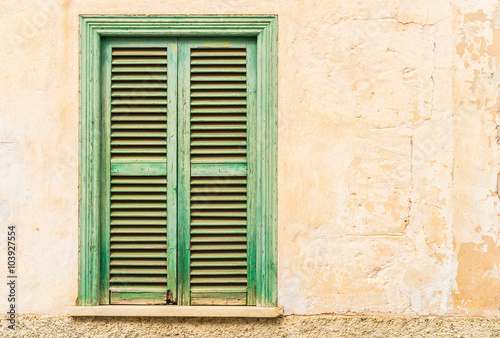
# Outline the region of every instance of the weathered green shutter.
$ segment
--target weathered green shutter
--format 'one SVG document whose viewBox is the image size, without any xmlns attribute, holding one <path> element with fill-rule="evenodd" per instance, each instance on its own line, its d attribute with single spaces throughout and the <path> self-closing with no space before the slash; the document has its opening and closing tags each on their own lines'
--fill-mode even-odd
<svg viewBox="0 0 500 338">
<path fill-rule="evenodd" d="M 171 293 L 171 303 L 183 304 L 240 304 L 266 306 L 276 306 L 277 168 L 277 37 L 278 25 L 276 16 L 90 16 L 80 16 L 79 157 L 79 305 L 90 306 L 101 304 L 165 304 Z"/>
<path fill-rule="evenodd" d="M 176 302 L 179 282 L 182 305 L 255 305 L 255 262 L 254 213 L 250 212 L 252 200 L 257 194 L 252 192 L 254 159 L 251 138 L 255 136 L 256 72 L 255 43 L 242 39 L 220 44 L 198 39 L 183 39 L 173 48 L 132 40 L 114 41 L 109 50 L 110 67 L 104 73 L 109 75 L 109 85 L 104 85 L 103 96 L 109 95 L 109 164 L 108 168 L 109 226 L 108 291 L 110 304 L 163 304 Z M 179 192 L 175 187 L 179 178 Z"/>
<path fill-rule="evenodd" d="M 110 94 L 110 118 L 109 215 L 109 304 L 166 304 L 168 297 L 174 298 L 175 286 L 169 285 L 176 281 L 168 274 L 176 269 L 167 268 L 168 263 L 175 264 L 175 253 L 167 255 L 169 249 L 167 220 L 171 217 L 176 218 L 176 214 L 170 215 L 170 211 L 175 207 L 175 198 L 171 201 L 167 192 L 167 158 L 171 156 L 176 157 L 176 153 L 170 154 L 168 147 L 168 106 L 171 102 L 168 87 L 172 82 L 167 80 L 171 74 L 167 66 L 171 61 L 166 47 L 156 47 L 122 43 L 111 46 Z"/>
<path fill-rule="evenodd" d="M 251 305 L 254 291 L 248 280 L 249 267 L 248 262 L 249 253 L 248 180 L 248 94 L 251 89 L 247 81 L 249 69 L 247 46 L 234 47 L 232 43 L 227 47 L 211 47 L 210 43 L 200 45 L 195 43 L 189 48 L 183 47 L 182 58 L 188 60 L 181 63 L 188 68 L 182 75 L 187 88 L 185 100 L 189 100 L 187 113 L 189 117 L 183 120 L 185 135 L 190 135 L 182 147 L 187 147 L 185 157 L 189 159 L 189 167 L 185 169 L 186 177 L 184 197 L 187 208 L 186 222 L 190 224 L 187 244 L 189 248 L 189 271 L 185 274 L 189 281 L 189 296 L 191 305 Z"/>
</svg>

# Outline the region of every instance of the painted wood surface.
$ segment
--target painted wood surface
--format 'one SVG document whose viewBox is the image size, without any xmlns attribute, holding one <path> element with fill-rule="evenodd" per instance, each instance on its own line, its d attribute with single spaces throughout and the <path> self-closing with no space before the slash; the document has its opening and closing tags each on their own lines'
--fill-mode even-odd
<svg viewBox="0 0 500 338">
<path fill-rule="evenodd" d="M 107 164 L 105 136 L 100 134 L 106 127 L 106 121 L 102 121 L 100 90 L 108 90 L 100 81 L 101 72 L 105 72 L 99 56 L 101 49 L 101 37 L 128 37 L 141 36 L 143 41 L 154 41 L 153 37 L 170 38 L 175 56 L 168 52 L 168 67 L 185 59 L 191 60 L 188 68 L 177 67 L 178 85 L 174 84 L 169 68 L 168 84 L 155 83 L 149 94 L 129 95 L 130 91 L 141 91 L 141 84 L 132 83 L 145 71 L 148 76 L 142 76 L 141 81 L 156 81 L 164 69 L 150 67 L 155 64 L 129 59 L 127 72 L 121 71 L 122 59 L 111 63 L 112 78 L 122 81 L 114 86 L 116 93 L 110 102 L 117 107 L 115 121 L 127 127 L 110 129 L 117 135 L 128 137 L 127 132 L 142 126 L 145 137 L 155 137 L 154 128 L 146 128 L 146 119 L 151 126 L 165 121 L 156 115 L 163 104 L 162 98 L 168 99 L 168 107 L 177 107 L 179 112 L 188 108 L 193 115 L 167 115 L 167 153 L 179 153 L 178 157 L 167 157 L 166 169 L 167 186 L 178 184 L 175 189 L 167 190 L 167 198 L 173 199 L 177 191 L 178 206 L 168 203 L 167 215 L 191 208 L 191 171 L 200 176 L 219 177 L 249 177 L 247 186 L 248 218 L 255 226 L 247 235 L 249 240 L 245 246 L 248 265 L 246 298 L 245 303 L 273 307 L 276 303 L 276 160 L 277 76 L 276 71 L 277 19 L 273 16 L 192 16 L 154 17 L 86 16 L 81 18 L 80 151 L 80 242 L 79 305 L 95 305 L 108 302 L 104 285 L 109 271 L 103 267 L 109 256 L 99 245 L 106 236 L 102 220 L 106 215 L 105 197 L 98 191 L 105 191 L 107 176 L 101 173 L 121 173 L 125 176 L 136 173 L 137 160 L 126 153 L 133 148 L 141 148 L 140 142 L 119 153 L 123 161 Z M 167 232 L 178 236 L 176 243 L 170 242 L 165 257 L 170 262 L 178 258 L 178 277 L 167 281 L 169 288 L 174 282 L 178 287 L 178 304 L 191 304 L 190 277 L 204 285 L 216 284 L 218 276 L 242 273 L 233 265 L 198 269 L 202 275 L 190 275 L 191 241 L 191 214 L 180 212 L 174 220 L 168 218 Z M 219 45 L 232 36 L 255 37 L 257 44 L 246 48 L 247 58 L 238 58 L 243 50 L 232 50 L 232 60 L 221 58 L 221 53 L 228 53 Z M 202 287 L 193 303 L 206 304 L 241 302 L 242 294 L 234 290 L 223 295 L 215 293 L 208 295 Z M 196 36 L 212 36 L 211 44 L 191 54 L 189 48 L 183 48 L 181 36 Z M 220 198 L 215 203 L 233 217 L 240 217 L 241 199 L 225 200 Z M 223 248 L 235 253 L 243 248 L 238 240 L 240 234 L 234 229 Z M 229 138 L 219 145 L 202 138 L 222 128 Z M 214 235 L 210 234 L 197 240 L 194 248 L 201 248 L 202 255 L 210 254 L 207 244 Z M 243 143 L 238 137 L 244 131 L 255 136 L 254 146 L 249 140 L 246 150 L 242 148 Z M 137 174 L 152 177 L 164 169 L 155 161 L 151 161 L 152 170 Z M 132 121 L 130 117 L 140 114 L 129 107 L 131 103 L 144 106 L 142 120 Z M 236 70 L 253 63 L 257 70 L 254 76 L 246 71 L 245 76 L 238 75 Z M 208 160 L 216 155 L 220 157 L 220 170 L 215 169 Z M 207 215 L 206 208 L 195 208 L 195 217 Z M 161 152 L 145 151 L 144 156 L 152 159 Z M 145 281 L 141 277 L 127 276 L 127 282 Z M 195 205 L 206 205 L 206 195 L 198 194 L 203 202 L 195 201 Z M 189 134 L 193 131 L 201 136 L 200 140 L 191 140 Z M 124 217 L 131 216 L 117 206 L 115 212 Z M 129 233 L 122 234 L 125 243 L 134 231 L 132 226 Z M 246 107 L 247 115 L 242 115 L 236 108 Z M 155 201 L 141 202 L 149 208 L 154 205 Z M 167 174 L 175 171 L 177 163 L 179 176 Z M 150 242 L 147 247 L 154 251 L 155 243 Z M 170 124 L 178 122 L 177 128 L 171 129 Z M 198 42 L 192 37 L 189 42 L 194 45 Z M 247 117 L 255 114 L 254 123 Z M 177 251 L 178 243 L 178 256 L 167 253 Z M 126 257 L 119 257 L 126 262 L 132 261 Z M 236 282 L 242 281 L 242 277 L 234 277 Z M 231 196 L 236 196 L 237 192 L 227 192 Z M 120 249 L 124 244 L 115 241 Z M 230 106 L 228 110 L 220 110 L 224 106 Z M 244 173 L 240 164 L 247 166 Z M 144 234 L 145 241 L 152 239 Z M 153 266 L 148 272 L 157 271 Z"/>
<path fill-rule="evenodd" d="M 109 249 L 104 253 L 109 252 L 109 304 L 166 304 L 166 296 L 169 289 L 168 280 L 175 280 L 175 261 L 172 268 L 167 263 L 167 240 L 175 240 L 167 237 L 168 221 L 172 216 L 167 211 L 169 202 L 167 190 L 175 188 L 167 184 L 167 161 L 171 154 L 167 150 L 168 89 L 167 80 L 176 83 L 176 65 L 171 66 L 168 56 L 169 39 L 108 39 L 111 58 L 102 61 L 112 69 L 103 75 L 103 87 L 110 83 L 110 90 L 102 95 L 110 100 L 103 99 L 103 108 L 105 120 L 109 121 L 109 136 L 103 143 L 109 142 L 109 147 L 102 152 L 108 152 L 110 165 L 109 180 L 110 193 L 103 195 L 103 202 L 109 195 Z M 171 156 L 175 157 L 175 151 Z"/>
</svg>

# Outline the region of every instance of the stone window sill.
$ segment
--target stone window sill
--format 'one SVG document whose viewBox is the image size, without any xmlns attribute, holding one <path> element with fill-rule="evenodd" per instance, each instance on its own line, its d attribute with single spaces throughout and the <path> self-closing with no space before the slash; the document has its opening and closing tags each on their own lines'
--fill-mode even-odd
<svg viewBox="0 0 500 338">
<path fill-rule="evenodd" d="M 151 306 L 129 305 L 102 305 L 100 306 L 75 306 L 69 308 L 69 316 L 106 316 L 151 317 L 243 317 L 266 318 L 273 318 L 283 316 L 283 309 L 280 307 L 271 308 L 244 306 L 171 306 Z"/>
</svg>

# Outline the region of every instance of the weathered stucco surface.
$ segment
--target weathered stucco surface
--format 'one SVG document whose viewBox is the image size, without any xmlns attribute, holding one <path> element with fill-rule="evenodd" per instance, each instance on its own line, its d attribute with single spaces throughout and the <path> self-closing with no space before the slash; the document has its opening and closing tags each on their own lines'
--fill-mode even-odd
<svg viewBox="0 0 500 338">
<path fill-rule="evenodd" d="M 385 313 L 415 315 L 500 315 L 499 160 L 498 102 L 500 77 L 500 3 L 495 0 L 466 1 L 426 0 L 273 0 L 198 0 L 1 0 L 0 5 L 0 62 L 2 66 L 0 98 L 0 226 L 0 257 L 6 257 L 6 224 L 17 224 L 19 231 L 19 308 L 20 313 L 64 314 L 77 298 L 78 180 L 78 14 L 279 14 L 279 302 L 287 314 L 354 313 Z M 7 286 L 0 282 L 0 309 L 7 309 Z M 6 264 L 0 264 L 0 276 L 6 276 Z"/>
<path fill-rule="evenodd" d="M 181 337 L 247 337 L 251 336 L 264 337 L 294 337 L 315 338 L 320 336 L 345 338 L 358 337 L 377 338 L 398 337 L 447 338 L 451 337 L 474 338 L 500 337 L 500 322 L 495 318 L 472 318 L 381 316 L 335 316 L 329 315 L 307 316 L 288 316 L 284 318 L 268 319 L 203 319 L 181 318 L 129 318 L 125 317 L 89 318 L 72 318 L 65 316 L 23 316 L 18 318 L 18 326 L 15 336 L 28 338 L 53 337 L 162 337 L 170 336 Z M 0 326 L 0 335 L 7 337 L 14 335 L 12 331 Z"/>
</svg>

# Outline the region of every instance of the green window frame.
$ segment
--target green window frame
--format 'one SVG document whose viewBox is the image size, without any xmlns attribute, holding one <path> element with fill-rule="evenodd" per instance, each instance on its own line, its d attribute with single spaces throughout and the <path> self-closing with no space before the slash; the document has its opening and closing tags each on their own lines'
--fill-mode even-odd
<svg viewBox="0 0 500 338">
<path fill-rule="evenodd" d="M 255 116 L 248 126 L 254 143 L 248 156 L 252 163 L 252 186 L 248 198 L 255 212 L 247 217 L 252 224 L 252 248 L 254 262 L 247 263 L 253 267 L 251 273 L 255 291 L 249 304 L 264 307 L 273 307 L 277 305 L 277 39 L 277 17 L 273 15 L 261 16 L 80 16 L 80 55 L 79 174 L 79 283 L 78 306 L 95 306 L 109 303 L 107 287 L 109 280 L 109 253 L 102 248 L 109 237 L 105 219 L 109 216 L 109 207 L 101 195 L 109 181 L 104 172 L 109 169 L 108 155 L 103 142 L 108 127 L 105 117 L 106 113 L 102 103 L 105 99 L 106 85 L 102 83 L 103 74 L 110 71 L 103 64 L 111 40 L 115 39 L 142 41 L 162 41 L 166 43 L 184 40 L 194 44 L 210 41 L 230 41 L 236 45 L 246 41 L 253 41 L 256 69 L 254 106 Z M 179 229 L 168 228 L 169 234 L 181 233 L 173 248 L 178 245 L 178 254 L 175 258 L 178 290 L 177 305 L 189 305 L 189 265 L 185 254 L 190 250 L 184 215 L 188 214 L 184 199 L 180 198 L 174 211 L 178 213 Z M 187 164 L 186 156 L 182 156 L 182 145 L 188 141 L 183 137 L 177 136 L 180 155 L 173 160 L 178 164 L 177 171 L 183 171 Z M 189 186 L 179 180 L 178 195 L 189 190 Z M 176 62 L 183 62 L 185 52 L 181 48 L 175 56 Z M 187 123 L 183 119 L 183 112 L 179 110 L 179 124 Z M 176 94 L 176 100 L 185 100 L 179 90 Z M 187 69 L 180 67 L 178 75 Z"/>
</svg>

